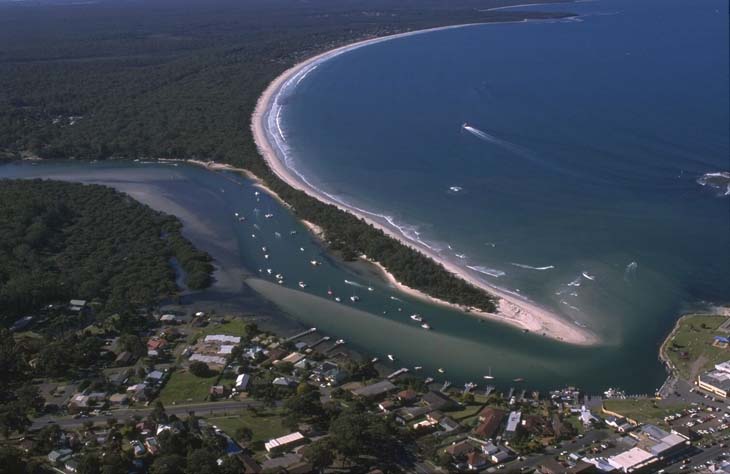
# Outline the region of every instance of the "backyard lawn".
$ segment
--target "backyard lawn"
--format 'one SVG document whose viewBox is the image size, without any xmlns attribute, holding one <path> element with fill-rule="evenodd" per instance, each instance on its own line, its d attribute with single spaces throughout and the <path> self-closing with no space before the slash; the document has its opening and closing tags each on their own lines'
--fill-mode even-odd
<svg viewBox="0 0 730 474">
<path fill-rule="evenodd" d="M 687 404 L 678 403 L 672 404 L 667 404 L 655 399 L 607 399 L 603 404 L 605 409 L 641 423 L 652 423 L 662 425 L 666 425 L 663 419 L 666 416 L 674 414 L 688 408 Z"/>
<path fill-rule="evenodd" d="M 260 441 L 265 441 L 288 434 L 289 430 L 282 425 L 282 414 L 281 410 L 275 409 L 264 411 L 260 411 L 255 414 L 249 410 L 244 409 L 225 416 L 215 416 L 206 418 L 210 423 L 215 425 L 233 438 L 238 427 L 245 426 L 251 429 L 253 433 L 253 442 Z"/>
<path fill-rule="evenodd" d="M 181 369 L 173 373 L 161 392 L 159 398 L 162 403 L 166 405 L 205 401 L 208 395 L 210 387 L 215 383 L 218 376 L 217 374 L 211 377 L 198 377 L 185 370 Z"/>
</svg>

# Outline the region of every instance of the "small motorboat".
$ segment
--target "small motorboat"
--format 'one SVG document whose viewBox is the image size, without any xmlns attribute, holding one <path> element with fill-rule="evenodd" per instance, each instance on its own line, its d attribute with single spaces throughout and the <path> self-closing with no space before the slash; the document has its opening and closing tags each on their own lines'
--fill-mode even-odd
<svg viewBox="0 0 730 474">
<path fill-rule="evenodd" d="M 431 328 L 429 324 L 428 323 L 425 323 L 421 324 L 421 326 L 423 329 L 430 330 Z"/>
<path fill-rule="evenodd" d="M 395 357 L 391 354 L 388 354 L 387 356 L 390 361 L 395 361 Z"/>
<path fill-rule="evenodd" d="M 350 297 L 350 300 L 353 302 L 357 302 L 361 299 L 358 296 L 354 295 Z"/>
<path fill-rule="evenodd" d="M 307 286 L 307 284 L 302 281 L 299 281 L 298 284 L 300 288 L 306 288 Z"/>
<path fill-rule="evenodd" d="M 413 314 L 409 317 L 413 320 L 418 322 L 422 322 L 423 320 L 423 319 L 420 315 L 416 314 Z"/>
<path fill-rule="evenodd" d="M 445 371 L 443 368 L 438 368 L 438 370 L 437 368 L 438 372 L 443 374 Z"/>
</svg>

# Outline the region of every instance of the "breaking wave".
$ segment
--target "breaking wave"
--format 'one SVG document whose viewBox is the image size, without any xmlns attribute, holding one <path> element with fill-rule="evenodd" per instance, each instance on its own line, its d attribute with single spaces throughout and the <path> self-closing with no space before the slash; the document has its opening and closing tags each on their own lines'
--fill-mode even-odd
<svg viewBox="0 0 730 474">
<path fill-rule="evenodd" d="M 702 186 L 706 186 L 715 190 L 718 192 L 718 196 L 730 196 L 730 172 L 713 172 L 711 173 L 707 173 L 698 178 L 696 182 Z"/>
<path fill-rule="evenodd" d="M 540 267 L 536 267 L 524 264 L 516 263 L 512 262 L 510 264 L 516 267 L 533 270 L 542 271 L 553 269 L 556 267 L 552 265 Z"/>
<path fill-rule="evenodd" d="M 466 266 L 470 269 L 477 272 L 490 276 L 498 278 L 507 274 L 503 271 L 482 266 Z"/>
</svg>

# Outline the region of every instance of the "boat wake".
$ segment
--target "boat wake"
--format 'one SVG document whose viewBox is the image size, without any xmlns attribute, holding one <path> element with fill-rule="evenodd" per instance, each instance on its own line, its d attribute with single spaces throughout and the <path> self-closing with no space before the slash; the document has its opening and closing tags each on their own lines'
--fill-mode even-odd
<svg viewBox="0 0 730 474">
<path fill-rule="evenodd" d="M 553 269 L 556 267 L 552 265 L 540 267 L 536 267 L 524 264 L 516 263 L 512 262 L 510 264 L 516 267 L 533 270 L 542 271 Z"/>
<path fill-rule="evenodd" d="M 527 158 L 533 158 L 533 153 L 529 150 L 513 143 L 495 136 L 482 130 L 476 128 L 465 123 L 462 125 L 462 129 L 468 132 L 484 141 L 498 146 L 517 155 Z"/>
<path fill-rule="evenodd" d="M 638 267 L 638 263 L 635 261 L 631 261 L 627 266 L 624 272 L 624 280 L 628 282 L 633 280 L 635 278 Z"/>
</svg>

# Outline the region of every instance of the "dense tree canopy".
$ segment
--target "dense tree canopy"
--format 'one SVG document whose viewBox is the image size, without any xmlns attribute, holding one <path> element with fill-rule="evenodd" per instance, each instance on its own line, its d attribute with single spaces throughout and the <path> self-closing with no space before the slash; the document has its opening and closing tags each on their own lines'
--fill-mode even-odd
<svg viewBox="0 0 730 474">
<path fill-rule="evenodd" d="M 207 284 L 212 269 L 207 254 L 198 251 L 180 235 L 181 224 L 174 218 L 156 212 L 126 196 L 107 187 L 49 181 L 1 180 L 0 186 L 0 316 L 5 323 L 12 323 L 15 319 L 48 303 L 67 302 L 71 299 L 99 300 L 102 314 L 111 314 L 153 304 L 159 297 L 176 293 L 174 272 L 169 259 L 176 256 L 189 275 L 201 275 Z"/>
</svg>

